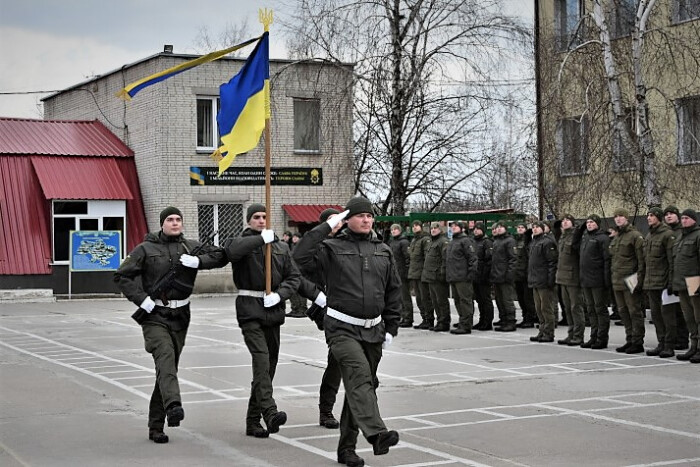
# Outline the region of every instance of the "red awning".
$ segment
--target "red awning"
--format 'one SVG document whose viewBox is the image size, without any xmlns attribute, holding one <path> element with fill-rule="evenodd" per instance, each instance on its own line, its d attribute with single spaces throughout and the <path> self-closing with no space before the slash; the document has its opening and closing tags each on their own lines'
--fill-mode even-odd
<svg viewBox="0 0 700 467">
<path fill-rule="evenodd" d="M 104 199 L 131 200 L 133 197 L 129 188 L 125 181 L 117 164 L 113 158 L 99 157 L 70 157 L 48 156 L 32 156 L 31 159 L 43 192 L 46 199 Z"/>
<path fill-rule="evenodd" d="M 299 223 L 318 223 L 320 213 L 326 209 L 331 208 L 341 211 L 344 209 L 340 205 L 322 204 L 313 204 L 305 205 L 287 204 L 282 206 L 284 210 L 290 218 L 291 221 Z"/>
</svg>

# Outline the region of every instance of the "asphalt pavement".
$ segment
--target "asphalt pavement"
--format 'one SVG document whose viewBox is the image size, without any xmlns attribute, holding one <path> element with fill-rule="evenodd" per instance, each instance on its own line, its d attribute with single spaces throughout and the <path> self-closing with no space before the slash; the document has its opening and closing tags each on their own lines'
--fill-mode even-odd
<svg viewBox="0 0 700 467">
<path fill-rule="evenodd" d="M 0 303 L 0 466 L 73 466 L 164 465 L 173 466 L 335 466 L 338 431 L 318 426 L 318 389 L 328 353 L 322 333 L 307 318 L 288 318 L 282 329 L 281 355 L 274 383 L 277 405 L 290 417 L 279 433 L 263 440 L 245 436 L 245 416 L 251 380 L 250 358 L 236 321 L 233 296 L 193 298 L 191 326 L 180 364 L 179 374 L 186 417 L 179 428 L 165 428 L 171 442 L 159 446 L 147 440 L 147 407 L 154 381 L 153 360 L 144 350 L 140 327 L 129 318 L 135 307 L 124 299 L 64 300 L 53 303 Z M 357 450 L 369 466 L 574 466 L 700 466 L 700 366 L 672 359 L 615 353 L 614 347 L 624 343 L 624 328 L 612 325 L 610 347 L 602 351 L 528 341 L 537 331 L 530 329 L 510 333 L 480 332 L 462 336 L 403 328 L 385 353 L 379 368 L 379 405 L 387 426 L 400 432 L 400 443 L 384 456 L 373 456 L 371 445 L 361 438 Z M 657 345 L 653 325 L 646 323 L 646 348 Z M 342 388 L 334 413 L 339 418 L 342 404 Z M 564 338 L 567 330 L 559 326 L 555 338 Z"/>
</svg>

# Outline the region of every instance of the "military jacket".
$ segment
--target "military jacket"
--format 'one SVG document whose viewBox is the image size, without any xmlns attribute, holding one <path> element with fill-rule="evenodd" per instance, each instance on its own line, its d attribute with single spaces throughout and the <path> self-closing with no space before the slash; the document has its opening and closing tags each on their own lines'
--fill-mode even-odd
<svg viewBox="0 0 700 467">
<path fill-rule="evenodd" d="M 579 250 L 579 272 L 580 286 L 588 288 L 605 288 L 611 286 L 611 264 L 609 247 L 610 241 L 610 237 L 604 232 L 599 229 L 593 231 L 585 230 L 582 235 Z M 578 228 L 581 230 L 585 229 L 585 224 Z"/>
<path fill-rule="evenodd" d="M 556 278 L 556 283 L 567 286 L 576 287 L 580 287 L 579 266 L 579 252 L 581 237 L 581 231 L 573 227 L 562 231 L 558 244 L 559 251 Z"/>
<path fill-rule="evenodd" d="M 425 258 L 430 241 L 430 236 L 422 231 L 414 236 L 409 246 L 409 251 L 410 263 L 408 273 L 408 280 L 420 280 L 424 265 Z"/>
<path fill-rule="evenodd" d="M 456 282 L 473 282 L 476 277 L 478 266 L 478 261 L 476 253 L 475 244 L 472 238 L 462 232 L 453 236 L 452 240 L 447 244 L 446 259 L 446 280 L 451 283 Z"/>
<path fill-rule="evenodd" d="M 625 278 L 636 273 L 638 282 L 637 289 L 641 291 L 645 278 L 644 239 L 641 233 L 631 224 L 628 224 L 623 227 L 618 229 L 618 235 L 614 237 L 610 244 L 609 248 L 611 256 L 611 273 L 612 285 L 614 290 L 629 290 L 624 282 Z"/>
<path fill-rule="evenodd" d="M 427 251 L 422 274 L 421 281 L 426 282 L 446 282 L 446 255 L 447 245 L 449 241 L 443 233 L 436 236 L 431 236 Z"/>
<path fill-rule="evenodd" d="M 546 288 L 554 286 L 556 277 L 558 253 L 557 244 L 553 237 L 545 234 L 541 234 L 533 237 L 530 243 L 528 266 L 528 287 L 533 288 Z"/>
<path fill-rule="evenodd" d="M 507 232 L 502 235 L 494 236 L 492 247 L 492 259 L 490 276 L 490 280 L 492 284 L 514 283 L 514 273 L 516 262 L 516 258 L 515 251 L 516 243 L 512 236 Z"/>
<path fill-rule="evenodd" d="M 518 234 L 514 236 L 515 244 L 514 252 L 516 259 L 513 275 L 514 281 L 519 282 L 527 282 L 528 260 L 528 256 L 529 244 L 531 240 L 531 235 Z"/>
<path fill-rule="evenodd" d="M 299 271 L 291 256 L 289 246 L 284 242 L 275 241 L 271 244 L 272 290 L 280 295 L 281 302 L 273 307 L 264 308 L 262 298 L 239 295 L 236 299 L 236 313 L 239 324 L 250 321 L 257 320 L 264 326 L 274 326 L 283 324 L 285 319 L 285 303 L 297 290 L 300 284 L 301 276 Z M 232 239 L 224 248 L 228 260 L 232 264 L 234 285 L 239 289 L 265 291 L 265 254 L 266 246 L 260 232 L 247 228 L 240 236 Z"/>
<path fill-rule="evenodd" d="M 476 283 L 485 284 L 490 284 L 490 276 L 492 257 L 492 241 L 484 235 L 478 237 L 474 237 L 477 259 L 477 271 L 475 281 Z"/>
<path fill-rule="evenodd" d="M 396 237 L 392 237 L 390 244 L 394 257 L 399 275 L 403 282 L 408 279 L 408 273 L 410 265 L 409 242 L 408 238 L 403 233 Z"/>
<path fill-rule="evenodd" d="M 700 276 L 700 228 L 697 224 L 692 227 L 682 229 L 682 234 L 675 240 L 673 251 L 674 257 L 673 278 L 672 288 L 676 291 L 687 290 L 687 286 L 685 281 L 685 277 Z"/>
<path fill-rule="evenodd" d="M 644 241 L 644 247 L 646 266 L 645 280 L 643 286 L 644 290 L 661 290 L 666 288 L 671 285 L 673 264 L 673 246 L 677 237 L 672 230 L 666 225 L 662 223 L 651 228 Z"/>
</svg>

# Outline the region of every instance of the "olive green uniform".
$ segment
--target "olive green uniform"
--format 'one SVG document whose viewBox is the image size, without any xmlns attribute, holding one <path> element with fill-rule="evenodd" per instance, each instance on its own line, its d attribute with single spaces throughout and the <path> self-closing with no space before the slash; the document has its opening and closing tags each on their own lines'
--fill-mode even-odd
<svg viewBox="0 0 700 467">
<path fill-rule="evenodd" d="M 414 235 L 409 247 L 409 253 L 410 261 L 408 273 L 408 279 L 412 284 L 420 314 L 423 322 L 432 326 L 435 320 L 433 304 L 430 297 L 429 284 L 421 280 L 425 259 L 430 241 L 430 236 L 422 231 Z"/>
<path fill-rule="evenodd" d="M 656 332 L 658 345 L 658 349 L 674 350 L 677 337 L 677 327 L 675 310 L 662 307 L 662 292 L 671 286 L 673 274 L 673 246 L 676 239 L 672 230 L 664 224 L 659 224 L 651 228 L 644 241 L 645 261 L 646 272 L 643 288 L 647 295 Z"/>
<path fill-rule="evenodd" d="M 558 243 L 559 251 L 556 279 L 556 283 L 560 285 L 568 327 L 567 341 L 572 344 L 582 344 L 585 328 L 585 318 L 583 296 L 580 285 L 579 266 L 579 249 L 582 231 L 572 227 L 563 231 Z"/>
<path fill-rule="evenodd" d="M 618 229 L 618 235 L 614 237 L 609 247 L 611 256 L 611 271 L 612 285 L 619 313 L 625 328 L 626 338 L 626 344 L 643 346 L 645 331 L 644 314 L 642 308 L 642 296 L 641 292 L 645 277 L 644 240 L 642 234 L 629 223 Z M 637 274 L 637 286 L 632 293 L 623 280 L 632 274 Z"/>
<path fill-rule="evenodd" d="M 673 291 L 679 295 L 683 313 L 689 331 L 691 348 L 697 352 L 700 335 L 700 294 L 689 295 L 685 279 L 687 277 L 700 276 L 700 227 L 696 224 L 691 227 L 683 228 L 680 237 L 675 241 L 673 252 L 674 256 L 673 277 L 672 285 Z"/>
<path fill-rule="evenodd" d="M 167 236 L 162 232 L 147 234 L 143 243 L 139 244 L 126 258 L 115 273 L 114 279 L 122 293 L 132 302 L 138 306 L 147 298 L 155 283 L 173 267 L 177 267 L 179 272 L 172 288 L 166 291 L 151 313 L 140 313 L 140 321 L 146 351 L 152 355 L 155 364 L 156 380 L 149 404 L 149 428 L 162 431 L 165 421 L 167 408 L 175 403 L 181 403 L 180 389 L 177 375 L 179 359 L 185 343 L 187 331 L 190 320 L 190 303 L 173 308 L 179 301 L 188 299 L 197 276 L 197 269 L 180 266 L 180 255 L 189 253 L 198 246 L 198 242 L 185 239 L 183 235 Z M 199 269 L 209 269 L 221 266 L 221 254 L 216 248 L 210 248 L 206 253 L 197 256 L 200 260 Z M 165 306 L 164 297 L 170 306 Z"/>
<path fill-rule="evenodd" d="M 430 296 L 436 312 L 437 318 L 435 329 L 445 331 L 449 330 L 451 319 L 450 315 L 449 294 L 449 287 L 446 281 L 446 274 L 445 265 L 447 246 L 449 241 L 443 233 L 431 237 L 424 264 L 421 280 L 429 284 Z"/>
</svg>

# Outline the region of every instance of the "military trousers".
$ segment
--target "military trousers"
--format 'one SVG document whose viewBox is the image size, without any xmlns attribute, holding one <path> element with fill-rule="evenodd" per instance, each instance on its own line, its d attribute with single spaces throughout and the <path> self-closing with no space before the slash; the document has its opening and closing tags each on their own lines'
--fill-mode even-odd
<svg viewBox="0 0 700 467">
<path fill-rule="evenodd" d="M 515 324 L 516 322 L 515 308 L 513 300 L 514 300 L 515 292 L 513 283 L 499 283 L 493 285 L 494 289 L 495 299 L 498 310 L 499 318 L 501 325 L 506 325 Z"/>
<path fill-rule="evenodd" d="M 591 326 L 591 340 L 603 342 L 607 344 L 609 338 L 610 316 L 608 311 L 609 295 L 607 287 L 584 287 L 582 289 L 586 310 Z"/>
<path fill-rule="evenodd" d="M 401 322 L 413 324 L 413 304 L 411 292 L 411 284 L 407 278 L 403 278 L 401 281 L 401 285 L 402 301 L 403 307 L 401 315 Z"/>
<path fill-rule="evenodd" d="M 537 317 L 536 314 L 532 288 L 528 288 L 527 281 L 515 281 L 514 286 L 518 302 L 521 310 L 522 318 L 523 322 L 530 323 L 534 323 Z"/>
<path fill-rule="evenodd" d="M 262 326 L 259 321 L 254 320 L 240 324 L 244 341 L 252 357 L 252 365 L 253 379 L 251 385 L 251 390 L 246 418 L 247 425 L 259 422 L 261 415 L 266 423 L 277 411 L 276 403 L 273 397 L 273 381 L 277 366 L 280 344 L 280 326 Z"/>
<path fill-rule="evenodd" d="M 479 311 L 479 318 L 478 322 L 481 324 L 491 325 L 494 317 L 494 312 L 492 294 L 492 287 L 490 283 L 474 283 L 474 297 L 477 303 Z"/>
<path fill-rule="evenodd" d="M 429 286 L 431 301 L 435 307 L 436 319 L 436 326 L 449 326 L 451 321 L 449 299 L 449 283 L 437 281 L 438 282 L 430 282 Z"/>
<path fill-rule="evenodd" d="M 626 337 L 626 343 L 638 345 L 643 345 L 645 333 L 645 314 L 642 308 L 642 293 L 631 293 L 627 288 L 620 290 L 614 290 L 614 295 L 618 308 L 618 312 L 624 325 Z"/>
<path fill-rule="evenodd" d="M 339 365 L 345 390 L 345 397 L 340 422 L 340 437 L 338 447 L 338 453 L 348 449 L 355 450 L 359 429 L 367 438 L 387 430 L 380 414 L 376 394 L 377 380 L 376 375 L 378 366 L 382 356 L 382 344 L 360 341 L 345 335 L 337 335 L 328 338 L 328 346 Z"/>
<path fill-rule="evenodd" d="M 175 402 L 181 402 L 179 383 L 177 378 L 179 360 L 186 338 L 187 328 L 174 331 L 164 324 L 152 322 L 146 322 L 141 326 L 145 345 L 145 350 L 151 354 L 155 363 L 156 380 L 149 404 L 149 415 L 148 424 L 149 428 L 163 429 L 165 423 L 167 406 Z"/>
<path fill-rule="evenodd" d="M 696 342 L 697 342 L 700 335 L 700 295 L 696 295 L 690 296 L 686 289 L 679 291 L 679 295 L 681 306 L 689 332 L 690 340 Z"/>
<path fill-rule="evenodd" d="M 451 284 L 454 295 L 455 306 L 459 316 L 459 327 L 464 329 L 471 330 L 473 325 L 473 316 L 474 312 L 473 301 L 473 284 L 470 282 L 463 281 L 465 282 L 455 282 Z"/>
<path fill-rule="evenodd" d="M 568 338 L 570 341 L 579 342 L 583 340 L 585 328 L 585 316 L 583 295 L 580 286 L 560 285 L 560 289 L 564 305 L 564 310 L 568 326 Z"/>
<path fill-rule="evenodd" d="M 333 408 L 334 407 L 339 389 L 342 376 L 339 365 L 329 348 L 327 359 L 327 365 L 322 377 L 319 394 L 319 411 L 323 413 L 332 412 Z"/>
<path fill-rule="evenodd" d="M 667 347 L 671 350 L 674 350 L 677 338 L 677 329 L 676 312 L 673 308 L 664 307 L 662 303 L 662 298 L 663 290 L 648 290 L 646 291 L 657 338 L 658 345 L 663 348 Z"/>
<path fill-rule="evenodd" d="M 553 297 L 556 297 L 555 287 L 545 287 L 543 288 L 534 288 L 533 291 L 535 306 L 539 321 L 539 331 L 538 335 L 548 338 L 553 338 L 556 321 L 556 315 L 553 308 Z"/>
<path fill-rule="evenodd" d="M 430 323 L 434 323 L 434 312 L 432 302 L 430 296 L 429 285 L 427 282 L 423 282 L 419 279 L 412 279 L 411 281 L 416 298 L 416 300 L 422 320 Z"/>
<path fill-rule="evenodd" d="M 676 315 L 676 326 L 677 332 L 676 345 L 685 348 L 688 346 L 689 334 L 688 328 L 680 304 L 679 302 L 663 305 L 664 309 L 673 310 Z"/>
</svg>

